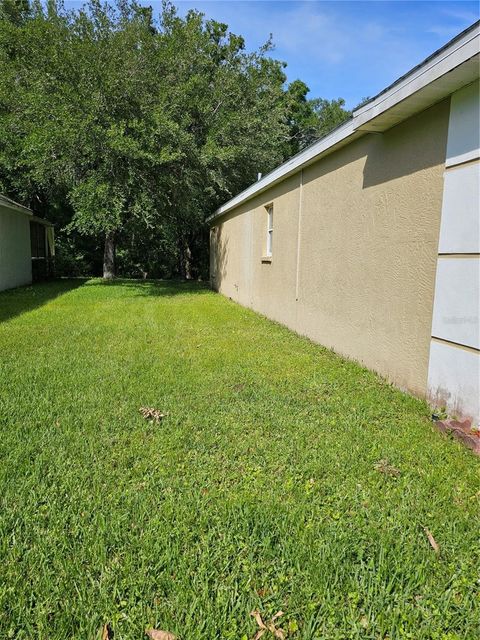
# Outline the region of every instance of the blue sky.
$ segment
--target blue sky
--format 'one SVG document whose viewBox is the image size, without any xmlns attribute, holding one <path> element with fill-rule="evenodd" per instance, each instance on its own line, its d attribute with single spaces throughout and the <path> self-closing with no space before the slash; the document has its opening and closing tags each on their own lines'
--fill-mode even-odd
<svg viewBox="0 0 480 640">
<path fill-rule="evenodd" d="M 255 0 L 177 0 L 176 4 L 181 14 L 192 8 L 198 9 L 210 17 L 228 24 L 231 31 L 245 37 L 247 49 L 255 49 L 267 40 L 271 32 L 275 45 L 273 56 L 288 63 L 286 71 L 289 81 L 300 77 L 311 89 L 310 97 L 346 98 L 348 108 L 355 106 L 363 97 L 373 96 L 479 18 L 479 2 L 445 0 L 437 2 L 408 1 L 370 2 L 333 1 L 327 2 L 311 0 L 306 2 Z"/>
<path fill-rule="evenodd" d="M 349 108 L 356 106 L 363 98 L 375 95 L 467 27 L 480 18 L 479 1 L 455 0 L 424 1 L 418 0 L 363 1 L 341 0 L 320 1 L 316 0 L 297 1 L 283 0 L 172 0 L 182 16 L 190 9 L 197 9 L 209 17 L 228 24 L 231 32 L 244 36 L 247 50 L 258 49 L 272 33 L 275 48 L 272 56 L 287 63 L 286 73 L 289 81 L 299 78 L 305 81 L 310 88 L 310 97 L 336 98 L 343 97 Z M 161 9 L 161 0 L 138 0 L 143 4 L 152 6 L 157 14 Z M 66 8 L 80 8 L 83 0 L 64 0 Z"/>
</svg>

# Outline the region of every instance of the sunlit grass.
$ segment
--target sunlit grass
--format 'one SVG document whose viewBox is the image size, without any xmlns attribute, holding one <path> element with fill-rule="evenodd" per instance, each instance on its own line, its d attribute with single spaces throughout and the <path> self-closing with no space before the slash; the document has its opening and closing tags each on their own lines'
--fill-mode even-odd
<svg viewBox="0 0 480 640">
<path fill-rule="evenodd" d="M 184 640 L 251 639 L 258 628 L 249 613 L 257 608 L 267 620 L 280 609 L 285 613 L 277 622 L 289 638 L 337 640 L 349 638 L 436 640 L 474 639 L 480 636 L 479 463 L 471 453 L 433 431 L 425 404 L 399 392 L 371 373 L 197 285 L 126 282 L 106 284 L 96 280 L 53 283 L 0 294 L 0 582 L 0 637 L 30 640 L 93 639 L 108 621 L 117 640 L 141 639 L 146 625 L 169 630 Z M 141 406 L 156 407 L 169 415 L 159 424 L 146 422 L 138 411 Z M 383 473 L 374 466 L 381 459 L 400 471 L 399 478 Z M 438 556 L 430 546 L 422 527 L 429 527 L 441 549 Z"/>
</svg>

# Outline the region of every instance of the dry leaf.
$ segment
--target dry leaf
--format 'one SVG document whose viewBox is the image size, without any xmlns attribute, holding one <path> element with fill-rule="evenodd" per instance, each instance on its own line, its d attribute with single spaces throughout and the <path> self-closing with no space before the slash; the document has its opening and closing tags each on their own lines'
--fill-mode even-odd
<svg viewBox="0 0 480 640">
<path fill-rule="evenodd" d="M 284 615 L 284 613 L 283 611 L 279 611 L 272 617 L 271 622 L 272 624 L 275 620 Z"/>
<path fill-rule="evenodd" d="M 150 407 L 141 407 L 139 410 L 143 417 L 151 422 L 160 422 L 167 414 L 162 413 L 160 410 Z"/>
<path fill-rule="evenodd" d="M 111 637 L 110 632 L 110 628 L 108 624 L 104 624 L 102 631 L 101 639 L 104 640 L 110 640 Z"/>
<path fill-rule="evenodd" d="M 257 624 L 260 628 L 255 635 L 253 640 L 260 640 L 265 633 L 267 629 L 263 621 L 259 612 L 260 611 L 252 611 L 250 615 L 253 616 Z"/>
<path fill-rule="evenodd" d="M 389 464 L 388 460 L 383 459 L 374 464 L 374 468 L 378 471 L 386 475 L 393 477 L 399 477 L 401 473 L 400 470 Z"/>
<path fill-rule="evenodd" d="M 267 630 L 274 635 L 274 637 L 280 640 L 285 640 L 285 630 L 276 627 L 275 622 L 278 618 L 284 615 L 284 611 L 278 611 L 271 619 L 266 625 L 263 620 L 259 611 L 252 611 L 251 614 L 253 616 L 259 627 L 259 629 L 255 635 L 253 640 L 258 640 L 263 637 L 263 636 Z"/>
<path fill-rule="evenodd" d="M 254 617 L 255 621 L 256 621 L 258 626 L 262 629 L 266 629 L 266 627 L 261 617 L 261 615 L 259 611 L 252 611 L 250 615 Z"/>
<path fill-rule="evenodd" d="M 150 637 L 153 640 L 176 640 L 177 636 L 170 632 L 161 630 L 157 630 L 152 628 L 145 631 L 146 635 Z"/>
<path fill-rule="evenodd" d="M 428 528 L 424 527 L 425 534 L 426 534 L 430 544 L 433 549 L 436 553 L 440 553 L 440 549 L 432 534 L 429 530 Z"/>
</svg>

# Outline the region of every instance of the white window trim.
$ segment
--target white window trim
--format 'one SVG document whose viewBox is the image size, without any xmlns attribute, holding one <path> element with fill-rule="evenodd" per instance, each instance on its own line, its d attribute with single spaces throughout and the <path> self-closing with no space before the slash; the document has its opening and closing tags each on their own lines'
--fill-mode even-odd
<svg viewBox="0 0 480 640">
<path fill-rule="evenodd" d="M 266 251 L 265 255 L 268 259 L 272 257 L 273 243 L 273 204 L 270 204 L 265 207 L 267 214 L 267 224 L 266 247 Z"/>
</svg>

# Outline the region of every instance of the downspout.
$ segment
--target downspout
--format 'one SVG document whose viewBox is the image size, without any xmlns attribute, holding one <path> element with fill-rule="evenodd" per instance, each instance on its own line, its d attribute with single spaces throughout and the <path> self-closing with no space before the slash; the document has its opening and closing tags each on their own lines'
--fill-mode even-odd
<svg viewBox="0 0 480 640">
<path fill-rule="evenodd" d="M 297 234 L 297 250 L 296 273 L 296 277 L 295 298 L 297 302 L 299 298 L 299 287 L 300 265 L 301 236 L 302 207 L 303 201 L 303 168 L 300 172 L 299 199 L 298 219 Z"/>
</svg>

